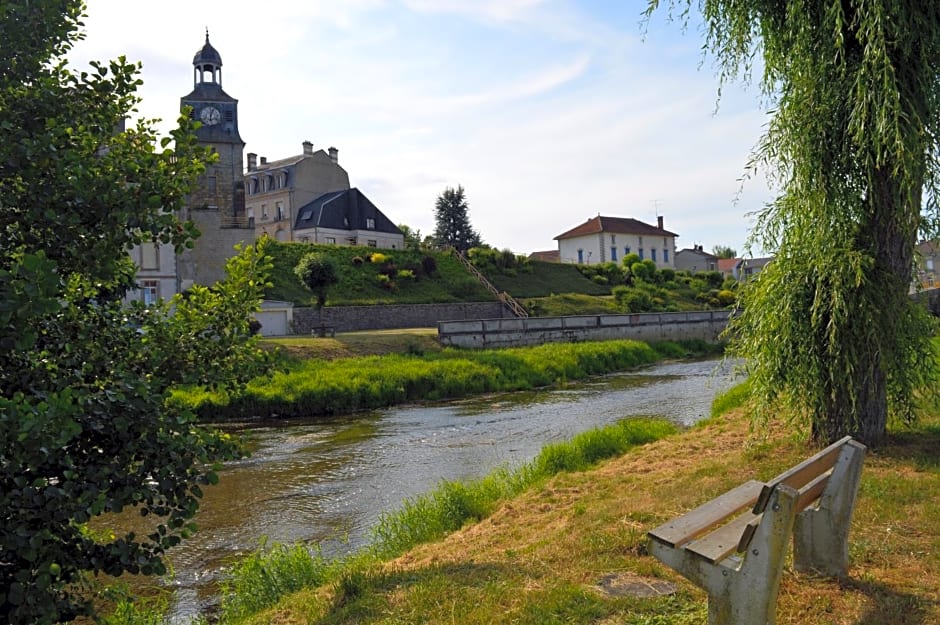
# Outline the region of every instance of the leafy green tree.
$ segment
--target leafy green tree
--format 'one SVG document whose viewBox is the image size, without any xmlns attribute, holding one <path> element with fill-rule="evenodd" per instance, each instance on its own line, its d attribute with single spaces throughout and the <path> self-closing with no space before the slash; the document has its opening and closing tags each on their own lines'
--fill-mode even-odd
<svg viewBox="0 0 940 625">
<path fill-rule="evenodd" d="M 423 241 L 421 233 L 419 229 L 413 229 L 405 224 L 399 224 L 398 227 L 404 236 L 404 247 L 409 250 L 416 251 L 423 249 Z"/>
<path fill-rule="evenodd" d="M 190 245 L 196 230 L 175 217 L 210 154 L 196 145 L 193 123 L 184 115 L 169 139 L 159 142 L 148 121 L 125 132 L 114 132 L 137 103 L 138 67 L 120 59 L 77 74 L 66 69 L 61 58 L 77 37 L 82 3 L 64 0 L 11 0 L 4 3 L 0 31 L 0 253 L 0 589 L 0 623 L 61 623 L 92 612 L 88 588 L 97 573 L 163 574 L 165 551 L 191 533 L 203 485 L 214 482 L 217 463 L 238 453 L 226 436 L 198 427 L 194 416 L 169 402 L 171 388 L 181 383 L 204 384 L 237 390 L 264 362 L 249 332 L 249 314 L 258 307 L 269 261 L 262 246 L 246 248 L 229 263 L 229 279 L 213 288 L 195 287 L 189 295 L 150 306 L 121 304 L 122 296 L 133 287 L 135 270 L 126 250 L 144 241 L 173 243 L 179 251 Z M 151 534 L 103 536 L 87 531 L 89 520 L 128 508 L 154 518 Z"/>
<path fill-rule="evenodd" d="M 451 246 L 461 252 L 483 245 L 480 236 L 471 226 L 468 213 L 469 209 L 465 194 L 464 188 L 458 185 L 456 189 L 447 187 L 441 195 L 437 198 L 435 208 L 435 230 L 433 236 L 437 245 L 443 247 Z"/>
<path fill-rule="evenodd" d="M 797 415 L 808 415 L 812 438 L 822 443 L 850 434 L 872 444 L 884 438 L 889 413 L 910 420 L 918 388 L 930 382 L 936 370 L 925 311 L 909 300 L 914 248 L 924 209 L 936 220 L 940 104 L 940 3 L 886 0 L 820 0 L 767 2 L 763 0 L 704 0 L 698 4 L 704 15 L 707 48 L 717 57 L 722 81 L 748 75 L 759 54 L 763 91 L 774 114 L 753 156 L 753 165 L 766 167 L 783 193 L 759 215 L 755 234 L 765 249 L 776 250 L 775 259 L 743 291 L 743 314 L 733 324 L 736 354 L 746 357 L 754 389 L 766 409 L 780 399 L 789 402 Z M 691 8 L 692 0 L 673 0 L 668 3 L 684 12 Z M 652 0 L 647 8 L 651 13 L 661 2 Z"/>
<path fill-rule="evenodd" d="M 737 257 L 737 251 L 729 246 L 721 245 L 715 245 L 712 250 L 713 255 L 720 259 L 731 259 Z"/>
<path fill-rule="evenodd" d="M 325 329 L 322 316 L 322 309 L 326 302 L 328 289 L 339 282 L 339 278 L 336 266 L 330 258 L 318 252 L 311 252 L 304 255 L 295 267 L 295 273 L 302 283 L 310 289 L 316 296 L 315 306 L 318 312 L 321 329 L 321 336 L 325 334 Z"/>
<path fill-rule="evenodd" d="M 339 282 L 339 276 L 335 265 L 331 259 L 318 252 L 310 252 L 302 257 L 295 268 L 295 273 L 302 283 L 310 289 L 316 295 L 316 306 L 319 310 L 325 305 L 329 288 Z"/>
</svg>

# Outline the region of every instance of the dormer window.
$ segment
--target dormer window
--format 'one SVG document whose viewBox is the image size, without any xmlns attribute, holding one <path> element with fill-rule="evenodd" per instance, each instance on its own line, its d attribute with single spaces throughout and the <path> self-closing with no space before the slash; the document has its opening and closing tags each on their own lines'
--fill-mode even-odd
<svg viewBox="0 0 940 625">
<path fill-rule="evenodd" d="M 367 218 L 366 221 L 366 228 L 369 229 L 375 229 L 375 220 L 372 218 Z"/>
</svg>

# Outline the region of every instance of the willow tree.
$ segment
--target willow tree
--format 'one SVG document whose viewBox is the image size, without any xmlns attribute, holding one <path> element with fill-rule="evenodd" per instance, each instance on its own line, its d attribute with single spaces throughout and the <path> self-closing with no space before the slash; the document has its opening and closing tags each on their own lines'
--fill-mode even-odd
<svg viewBox="0 0 940 625">
<path fill-rule="evenodd" d="M 744 357 L 765 416 L 781 401 L 810 424 L 813 440 L 826 443 L 848 433 L 872 444 L 884 437 L 889 416 L 913 419 L 913 397 L 934 371 L 927 314 L 909 300 L 916 241 L 934 214 L 939 166 L 936 159 L 940 109 L 940 3 L 911 0 L 672 0 L 669 7 L 685 12 L 697 6 L 703 14 L 707 49 L 717 58 L 721 81 L 750 77 L 753 67 L 762 67 L 761 88 L 772 113 L 766 133 L 755 149 L 752 164 L 769 172 L 781 195 L 759 212 L 754 238 L 777 257 L 744 292 L 742 313 L 733 324 L 735 352 Z M 648 10 L 653 12 L 661 2 L 652 0 Z"/>
</svg>

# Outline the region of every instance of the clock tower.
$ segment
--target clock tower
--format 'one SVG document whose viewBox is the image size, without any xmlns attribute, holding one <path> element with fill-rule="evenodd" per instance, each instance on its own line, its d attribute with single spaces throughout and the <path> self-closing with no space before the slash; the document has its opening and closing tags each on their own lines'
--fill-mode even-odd
<svg viewBox="0 0 940 625">
<path fill-rule="evenodd" d="M 225 261 L 234 254 L 235 244 L 253 241 L 254 235 L 246 215 L 243 172 L 243 152 L 245 144 L 240 137 L 238 128 L 237 101 L 222 90 L 222 62 L 220 54 L 210 43 L 207 29 L 204 46 L 193 57 L 193 91 L 181 99 L 181 109 L 189 109 L 190 117 L 202 125 L 195 131 L 199 143 L 212 149 L 218 156 L 218 160 L 209 166 L 188 200 L 184 218 L 193 220 L 202 233 L 194 248 L 181 256 L 179 271 L 183 290 L 193 283 L 209 285 L 223 278 Z"/>
</svg>

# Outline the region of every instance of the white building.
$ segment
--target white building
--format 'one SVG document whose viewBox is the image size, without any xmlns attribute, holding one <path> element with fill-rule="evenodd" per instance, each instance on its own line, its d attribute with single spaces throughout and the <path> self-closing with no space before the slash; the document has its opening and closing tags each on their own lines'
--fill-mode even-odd
<svg viewBox="0 0 940 625">
<path fill-rule="evenodd" d="M 658 217 L 658 226 L 653 226 L 631 218 L 609 217 L 599 215 L 562 234 L 555 237 L 558 242 L 561 263 L 595 264 L 606 262 L 620 262 L 627 254 L 636 253 L 643 259 L 650 259 L 660 268 L 675 268 L 675 241 L 678 235 L 663 229 L 663 216 Z"/>
</svg>

